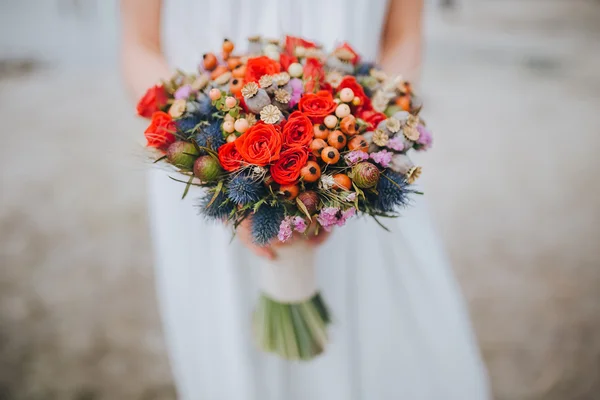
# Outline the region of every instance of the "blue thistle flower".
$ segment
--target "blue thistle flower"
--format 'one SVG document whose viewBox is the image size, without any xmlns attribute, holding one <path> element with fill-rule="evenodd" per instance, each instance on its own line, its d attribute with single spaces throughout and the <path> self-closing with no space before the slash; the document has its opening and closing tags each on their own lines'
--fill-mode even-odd
<svg viewBox="0 0 600 400">
<path fill-rule="evenodd" d="M 355 70 L 355 74 L 359 76 L 362 75 L 368 75 L 370 74 L 370 70 L 376 66 L 375 63 L 369 62 L 363 62 L 365 63 L 360 63 L 356 66 Z"/>
<path fill-rule="evenodd" d="M 212 100 L 205 94 L 198 96 L 197 106 L 197 110 L 200 115 L 201 116 L 207 119 L 212 119 L 212 114 L 218 110 L 212 105 Z"/>
<path fill-rule="evenodd" d="M 260 182 L 245 174 L 238 174 L 231 179 L 227 187 L 228 189 L 228 197 L 237 204 L 245 205 L 249 203 L 258 201 L 262 197 L 264 190 Z"/>
<path fill-rule="evenodd" d="M 254 242 L 259 245 L 263 246 L 268 244 L 273 238 L 277 237 L 281 223 L 286 215 L 284 209 L 281 205 L 272 206 L 268 204 L 263 204 L 252 216 L 252 227 L 251 231 Z"/>
<path fill-rule="evenodd" d="M 392 171 L 388 170 L 382 174 L 377 185 L 377 189 L 378 195 L 373 199 L 375 208 L 384 212 L 394 212 L 396 207 L 406 206 L 408 202 L 409 185 L 404 176 Z"/>
<path fill-rule="evenodd" d="M 199 132 L 195 136 L 196 143 L 201 147 L 209 148 L 216 151 L 221 146 L 226 142 L 223 136 L 221 129 L 221 121 L 217 120 L 207 125 L 201 127 Z"/>
<path fill-rule="evenodd" d="M 194 133 L 193 131 L 196 126 L 201 122 L 201 117 L 197 114 L 187 114 L 182 118 L 176 120 L 177 129 L 185 134 L 190 135 Z"/>
<path fill-rule="evenodd" d="M 200 199 L 199 208 L 200 214 L 204 215 L 208 219 L 220 220 L 228 218 L 229 214 L 235 209 L 235 204 L 228 200 L 224 192 L 222 190 L 217 196 L 210 206 L 208 205 L 211 201 L 215 193 L 208 192 Z"/>
</svg>

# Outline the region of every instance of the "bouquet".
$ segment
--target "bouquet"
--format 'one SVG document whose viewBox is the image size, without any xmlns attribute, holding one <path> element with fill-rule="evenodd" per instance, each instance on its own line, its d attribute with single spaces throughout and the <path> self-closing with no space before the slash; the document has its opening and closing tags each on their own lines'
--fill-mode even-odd
<svg viewBox="0 0 600 400">
<path fill-rule="evenodd" d="M 205 188 L 198 204 L 200 215 L 231 227 L 234 233 L 243 221 L 249 222 L 252 238 L 259 246 L 283 241 L 290 244 L 275 247 L 278 257 L 274 260 L 264 260 L 261 269 L 261 295 L 253 317 L 254 334 L 259 347 L 288 359 L 311 359 L 323 351 L 327 343 L 327 327 L 332 318 L 319 292 L 315 276 L 314 250 L 303 238 L 339 227 L 355 216 L 370 216 L 381 225 L 380 218 L 397 216 L 398 211 L 408 203 L 410 194 L 417 193 L 411 186 L 421 173 L 421 168 L 413 163 L 407 154 L 409 150 L 426 150 L 431 144 L 431 134 L 419 116 L 421 106 L 409 83 L 397 76 L 388 76 L 372 63 L 364 62 L 349 44 L 345 43 L 328 53 L 316 43 L 300 38 L 287 36 L 283 41 L 250 37 L 247 53 L 236 55 L 233 42 L 225 39 L 220 54 L 207 53 L 195 73 L 176 72 L 171 79 L 149 89 L 137 106 L 138 115 L 152 119 L 145 133 L 147 145 L 159 153 L 156 161 L 176 169 L 172 179 L 185 183 L 184 198 L 192 184 Z"/>
</svg>

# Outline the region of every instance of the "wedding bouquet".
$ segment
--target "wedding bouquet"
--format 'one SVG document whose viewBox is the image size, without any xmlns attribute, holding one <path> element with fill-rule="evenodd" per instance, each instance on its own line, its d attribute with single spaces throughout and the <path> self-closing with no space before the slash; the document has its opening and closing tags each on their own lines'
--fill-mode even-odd
<svg viewBox="0 0 600 400">
<path fill-rule="evenodd" d="M 419 116 L 421 106 L 410 85 L 400 77 L 388 76 L 372 63 L 364 62 L 347 42 L 327 53 L 314 42 L 287 35 L 284 41 L 250 38 L 247 53 L 235 55 L 232 41 L 224 40 L 221 54 L 206 53 L 197 72 L 190 74 L 178 71 L 171 79 L 149 89 L 137 106 L 138 115 L 152 119 L 145 133 L 147 145 L 161 153 L 155 161 L 167 164 L 176 171 L 171 178 L 185 183 L 184 198 L 192 184 L 206 189 L 197 207 L 204 217 L 229 225 L 234 232 L 243 221 L 248 220 L 253 241 L 260 246 L 283 241 L 289 244 L 275 247 L 278 257 L 274 260 L 264 260 L 261 269 L 261 296 L 254 315 L 254 333 L 261 348 L 289 359 L 310 359 L 322 352 L 327 342 L 327 326 L 330 322 L 330 315 L 319 293 L 315 276 L 314 249 L 302 238 L 345 225 L 347 220 L 357 215 L 370 216 L 381 225 L 379 217 L 393 217 L 407 204 L 412 184 L 421 174 L 421 168 L 413 164 L 407 153 L 410 149 L 425 150 L 431 145 L 431 134 Z"/>
</svg>

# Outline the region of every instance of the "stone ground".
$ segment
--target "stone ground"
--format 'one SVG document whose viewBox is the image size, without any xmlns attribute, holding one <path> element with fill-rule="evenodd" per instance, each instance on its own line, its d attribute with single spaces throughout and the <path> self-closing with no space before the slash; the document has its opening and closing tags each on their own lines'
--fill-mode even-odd
<svg viewBox="0 0 600 400">
<path fill-rule="evenodd" d="M 591 400 L 600 397 L 600 179 L 600 40 L 600 3 L 581 0 L 464 0 L 459 11 L 444 14 L 430 8 L 427 23 L 428 48 L 423 84 L 429 122 L 437 134 L 435 149 L 424 158 L 428 183 L 427 190 L 468 302 L 498 400 Z M 174 399 L 155 301 L 146 215 L 143 152 L 139 139 L 143 123 L 133 118 L 115 64 L 115 8 L 114 0 L 73 8 L 90 0 L 36 1 L 30 0 L 4 0 L 0 6 L 0 171 L 0 400 Z"/>
</svg>

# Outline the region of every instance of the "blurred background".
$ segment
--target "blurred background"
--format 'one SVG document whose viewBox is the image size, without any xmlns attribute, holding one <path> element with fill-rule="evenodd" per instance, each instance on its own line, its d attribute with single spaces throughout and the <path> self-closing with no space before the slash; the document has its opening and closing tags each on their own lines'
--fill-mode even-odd
<svg viewBox="0 0 600 400">
<path fill-rule="evenodd" d="M 434 148 L 423 161 L 428 181 L 427 192 L 470 309 L 497 400 L 591 400 L 600 398 L 600 118 L 600 2 L 593 0 L 429 0 L 426 18 L 427 45 L 422 87 L 428 121 L 436 132 Z M 124 93 L 118 67 L 118 8 L 116 0 L 1 0 L 0 9 L 0 400 L 175 399 L 156 306 L 146 207 L 142 138 L 144 122 L 134 118 L 133 105 Z"/>
</svg>

